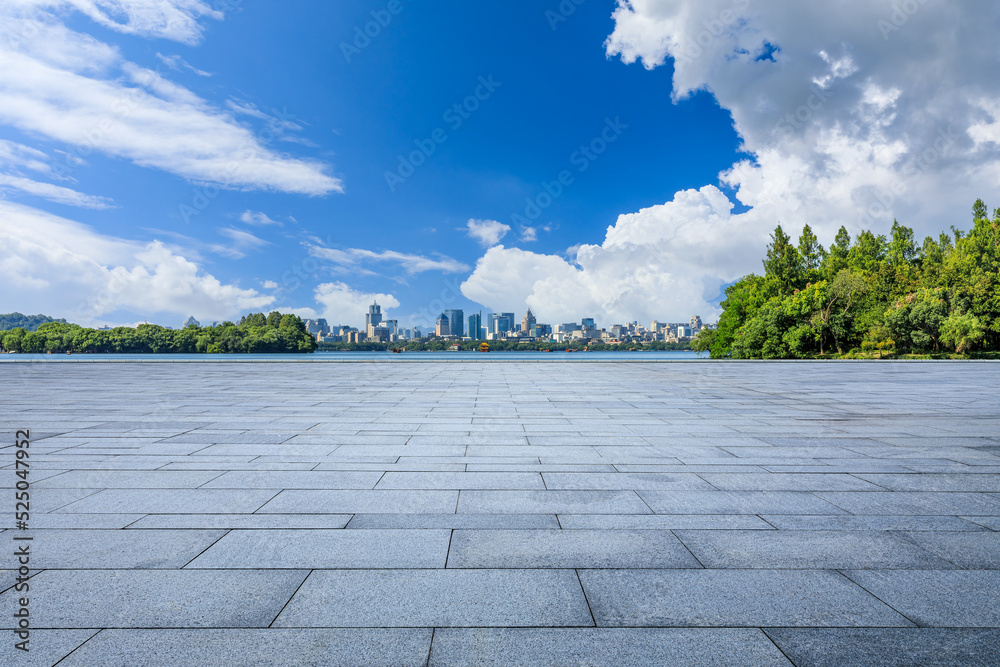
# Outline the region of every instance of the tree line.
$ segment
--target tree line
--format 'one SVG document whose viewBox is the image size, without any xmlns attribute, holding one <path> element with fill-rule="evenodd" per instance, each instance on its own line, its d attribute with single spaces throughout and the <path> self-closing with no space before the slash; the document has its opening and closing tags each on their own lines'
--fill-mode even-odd
<svg viewBox="0 0 1000 667">
<path fill-rule="evenodd" d="M 991 215 L 981 199 L 973 205 L 973 227 L 968 232 L 955 228 L 917 243 L 913 230 L 894 221 L 888 237 L 863 230 L 854 240 L 843 226 L 827 250 L 806 224 L 796 244 L 779 225 L 773 233 L 763 262 L 764 275 L 747 275 L 726 289 L 722 315 L 715 331 L 704 330 L 694 341 L 693 348 L 711 352 L 712 358 L 769 359 L 833 357 L 887 357 L 910 355 L 989 355 L 1000 351 L 1000 208 Z"/>
<path fill-rule="evenodd" d="M 23 328 L 28 331 L 34 331 L 43 324 L 54 321 L 64 323 L 67 321 L 63 319 L 56 320 L 46 315 L 25 315 L 18 312 L 12 313 L 0 314 L 0 332 L 10 330 L 17 328 Z"/>
<path fill-rule="evenodd" d="M 298 316 L 274 311 L 267 315 L 256 313 L 242 317 L 239 324 L 227 321 L 216 326 L 202 327 L 193 325 L 177 330 L 151 324 L 142 324 L 134 328 L 120 327 L 106 330 L 85 328 L 74 324 L 53 321 L 43 324 L 34 332 L 21 327 L 0 333 L 3 351 L 26 353 L 309 353 L 316 351 L 316 343 Z"/>
</svg>

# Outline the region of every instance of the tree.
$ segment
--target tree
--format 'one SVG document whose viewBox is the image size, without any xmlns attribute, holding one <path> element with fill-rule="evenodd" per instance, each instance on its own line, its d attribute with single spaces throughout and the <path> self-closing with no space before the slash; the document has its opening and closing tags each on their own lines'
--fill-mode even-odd
<svg viewBox="0 0 1000 667">
<path fill-rule="evenodd" d="M 714 329 L 702 328 L 691 342 L 691 349 L 699 353 L 706 352 L 710 352 L 714 343 L 716 336 L 716 332 Z"/>
<path fill-rule="evenodd" d="M 942 323 L 940 329 L 942 342 L 952 348 L 959 354 L 964 354 L 975 348 L 986 336 L 981 323 L 974 315 L 965 313 L 952 313 Z"/>
<path fill-rule="evenodd" d="M 851 246 L 851 239 L 850 235 L 845 227 L 841 226 L 830 249 L 825 258 L 824 262 L 823 271 L 824 277 L 828 280 L 833 280 L 837 274 L 848 266 L 848 256 Z"/>
<path fill-rule="evenodd" d="M 827 254 L 823 247 L 809 225 L 807 224 L 803 228 L 797 248 L 802 259 L 804 269 L 809 273 L 811 278 L 819 269 Z"/>
<path fill-rule="evenodd" d="M 783 230 L 779 224 L 771 237 L 772 243 L 768 246 L 766 258 L 764 261 L 765 277 L 777 284 L 779 290 L 783 293 L 789 293 L 801 286 L 804 281 L 805 271 L 803 259 L 798 249 L 792 244 L 789 236 Z"/>
</svg>

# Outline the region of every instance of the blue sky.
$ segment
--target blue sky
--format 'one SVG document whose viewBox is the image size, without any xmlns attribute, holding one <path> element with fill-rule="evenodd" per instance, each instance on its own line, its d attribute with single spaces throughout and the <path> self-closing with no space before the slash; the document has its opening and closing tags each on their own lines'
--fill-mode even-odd
<svg viewBox="0 0 1000 667">
<path fill-rule="evenodd" d="M 712 319 L 721 286 L 757 269 L 770 230 L 780 221 L 795 232 L 807 221 L 830 238 L 841 223 L 853 230 L 887 224 L 895 216 L 929 234 L 946 227 L 949 205 L 964 209 L 997 186 L 995 90 L 986 73 L 998 55 L 955 44 L 919 56 L 915 46 L 946 29 L 972 37 L 996 28 L 996 8 L 984 4 L 985 27 L 963 19 L 945 28 L 932 7 L 894 18 L 891 4 L 849 2 L 856 10 L 834 20 L 788 2 L 758 9 L 746 0 L 717 1 L 447 2 L 255 3 L 169 0 L 156 9 L 135 0 L 18 0 L 7 6 L 0 57 L 14 68 L 0 78 L 0 231 L 9 243 L 0 264 L 6 284 L 0 311 L 44 312 L 86 323 L 128 323 L 146 320 L 177 326 L 190 314 L 211 322 L 254 310 L 282 309 L 358 326 L 364 304 L 378 297 L 403 324 L 431 324 L 440 307 L 522 311 L 530 305 L 542 321 L 687 320 L 693 313 Z M 944 69 L 972 62 L 971 72 L 918 89 L 917 57 Z M 934 160 L 919 161 L 942 131 L 950 138 Z M 779 133 L 781 119 L 805 108 L 808 118 Z M 412 175 L 399 162 L 420 150 Z M 586 157 L 579 149 L 591 144 L 604 152 Z"/>
</svg>

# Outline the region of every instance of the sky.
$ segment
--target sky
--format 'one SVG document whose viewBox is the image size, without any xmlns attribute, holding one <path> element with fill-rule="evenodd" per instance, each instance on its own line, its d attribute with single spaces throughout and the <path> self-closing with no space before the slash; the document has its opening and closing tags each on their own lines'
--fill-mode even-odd
<svg viewBox="0 0 1000 667">
<path fill-rule="evenodd" d="M 600 327 L 631 321 L 715 321 L 725 286 L 760 267 L 770 234 L 779 223 L 794 236 L 808 223 L 828 245 L 839 227 L 887 233 L 894 218 L 923 236 L 970 225 L 974 199 L 1000 206 L 1000 4 L 985 0 L 840 0 L 822 3 L 787 0 L 483 0 L 479 2 L 392 0 L 249 2 L 241 0 L 5 0 L 0 6 L 0 312 L 42 313 L 90 326 L 152 322 L 177 328 L 192 314 L 204 324 L 271 309 L 358 327 L 373 300 L 403 326 L 432 326 L 441 310 L 534 312 L 540 322 L 564 323 L 595 316 Z"/>
</svg>

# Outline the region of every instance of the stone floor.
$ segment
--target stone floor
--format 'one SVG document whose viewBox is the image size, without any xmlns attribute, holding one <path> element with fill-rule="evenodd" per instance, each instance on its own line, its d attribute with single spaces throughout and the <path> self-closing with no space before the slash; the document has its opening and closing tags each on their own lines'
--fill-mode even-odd
<svg viewBox="0 0 1000 667">
<path fill-rule="evenodd" d="M 722 363 L 42 364 L 2 364 L 4 444 L 21 428 L 31 429 L 31 530 L 13 530 L 14 447 L 0 449 L 3 494 L 2 628 L 14 628 L 14 536 L 33 535 L 30 585 L 31 653 L 13 650 L 13 632 L 4 632 L 0 663 L 19 665 L 240 665 L 244 664 L 503 665 L 1000 665 L 1000 365 L 947 363 L 729 364 Z"/>
</svg>

